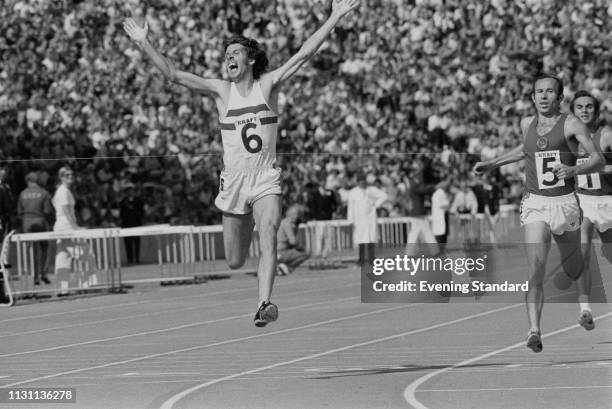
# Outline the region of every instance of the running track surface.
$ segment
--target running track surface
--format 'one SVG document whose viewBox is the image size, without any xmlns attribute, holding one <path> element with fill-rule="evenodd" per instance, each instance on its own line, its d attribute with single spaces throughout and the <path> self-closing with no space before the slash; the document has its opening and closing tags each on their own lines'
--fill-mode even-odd
<svg viewBox="0 0 612 409">
<path fill-rule="evenodd" d="M 492 303 L 409 304 L 360 304 L 360 272 L 356 268 L 328 271 L 300 270 L 288 277 L 277 277 L 273 299 L 280 309 L 279 321 L 258 329 L 252 323 L 256 302 L 256 278 L 247 275 L 190 286 L 136 288 L 129 293 L 25 305 L 0 310 L 0 387 L 76 387 L 77 402 L 72 404 L 0 404 L 0 407 L 69 409 L 208 408 L 220 409 L 363 408 L 521 408 L 594 409 L 611 408 L 612 395 L 612 304 L 593 304 L 597 328 L 589 333 L 576 324 L 579 307 L 573 304 L 545 304 L 543 317 L 544 351 L 537 355 L 524 347 L 527 325 L 524 305 Z"/>
</svg>

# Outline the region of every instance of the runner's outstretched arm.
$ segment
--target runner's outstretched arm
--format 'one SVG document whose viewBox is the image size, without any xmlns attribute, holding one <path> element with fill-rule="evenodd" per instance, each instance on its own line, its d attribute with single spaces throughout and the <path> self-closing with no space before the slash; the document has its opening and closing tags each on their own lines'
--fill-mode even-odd
<svg viewBox="0 0 612 409">
<path fill-rule="evenodd" d="M 277 69 L 265 75 L 263 78 L 268 78 L 272 83 L 273 88 L 279 85 L 288 79 L 307 61 L 313 57 L 328 35 L 339 22 L 341 18 L 356 8 L 360 4 L 359 0 L 332 0 L 332 11 L 326 22 L 314 33 L 306 40 L 298 52 L 293 56 L 283 65 Z"/>
<path fill-rule="evenodd" d="M 148 31 L 148 23 L 145 22 L 144 27 L 140 27 L 132 18 L 127 18 L 123 24 L 124 30 L 133 41 L 144 51 L 154 64 L 168 80 L 191 89 L 215 96 L 219 95 L 224 87 L 227 87 L 227 82 L 219 79 L 212 79 L 204 78 L 194 74 L 177 69 L 171 60 L 161 54 L 150 42 L 147 37 Z"/>
<path fill-rule="evenodd" d="M 472 171 L 477 175 L 481 175 L 485 173 L 507 164 L 513 163 L 522 160 L 525 156 L 524 149 L 524 145 L 521 143 L 520 145 L 509 151 L 497 157 L 490 160 L 476 163 Z"/>
</svg>

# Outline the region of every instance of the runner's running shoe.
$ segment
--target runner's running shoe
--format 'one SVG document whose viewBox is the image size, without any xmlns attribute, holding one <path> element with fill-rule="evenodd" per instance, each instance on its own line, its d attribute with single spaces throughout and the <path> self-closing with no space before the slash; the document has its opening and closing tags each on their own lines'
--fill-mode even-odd
<svg viewBox="0 0 612 409">
<path fill-rule="evenodd" d="M 257 327 L 264 327 L 270 322 L 276 321 L 278 317 L 278 308 L 276 305 L 269 302 L 264 302 L 259 308 L 254 318 L 254 322 Z"/>
<path fill-rule="evenodd" d="M 541 333 L 538 331 L 533 331 L 533 330 L 528 333 L 528 335 L 526 343 L 527 348 L 531 349 L 534 352 L 538 353 L 542 351 L 543 349 L 543 345 L 541 339 Z"/>
<path fill-rule="evenodd" d="M 591 312 L 587 310 L 583 310 L 580 315 L 578 323 L 588 331 L 592 330 L 596 327 L 595 326 Z"/>
</svg>

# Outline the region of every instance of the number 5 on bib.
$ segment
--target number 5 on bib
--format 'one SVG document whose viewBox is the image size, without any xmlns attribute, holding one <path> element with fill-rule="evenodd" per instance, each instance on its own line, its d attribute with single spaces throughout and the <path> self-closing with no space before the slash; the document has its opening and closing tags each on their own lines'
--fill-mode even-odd
<svg viewBox="0 0 612 409">
<path fill-rule="evenodd" d="M 559 150 L 535 152 L 535 157 L 536 169 L 538 184 L 538 188 L 542 190 L 565 186 L 565 182 L 563 179 L 559 179 L 553 172 L 553 170 L 557 165 L 561 164 L 560 153 Z"/>
</svg>

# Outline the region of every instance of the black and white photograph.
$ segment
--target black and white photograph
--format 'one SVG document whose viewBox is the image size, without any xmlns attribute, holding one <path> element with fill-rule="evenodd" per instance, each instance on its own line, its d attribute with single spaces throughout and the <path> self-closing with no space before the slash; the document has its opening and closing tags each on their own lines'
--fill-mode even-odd
<svg viewBox="0 0 612 409">
<path fill-rule="evenodd" d="M 612 1 L 595 0 L 1 0 L 0 5 L 0 409 L 611 409 L 612 405 L 612 203 Z"/>
</svg>

